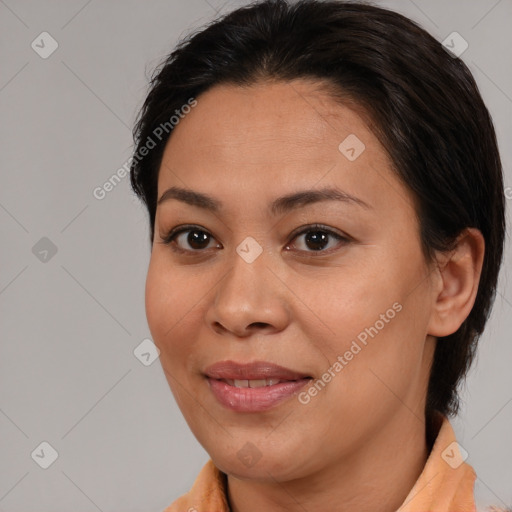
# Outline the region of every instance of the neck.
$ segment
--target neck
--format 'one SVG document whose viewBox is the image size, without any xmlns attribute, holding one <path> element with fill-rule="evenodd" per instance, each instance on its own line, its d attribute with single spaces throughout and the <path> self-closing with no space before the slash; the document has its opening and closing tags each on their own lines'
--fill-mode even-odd
<svg viewBox="0 0 512 512">
<path fill-rule="evenodd" d="M 338 461 L 334 465 L 325 467 L 316 473 L 294 480 L 280 481 L 272 476 L 266 481 L 241 480 L 231 476 L 227 477 L 228 498 L 231 512 L 259 512 L 263 510 L 270 512 L 282 512 L 296 510 L 336 510 L 341 512 L 355 510 L 379 510 L 379 512 L 395 512 L 402 504 L 422 471 L 428 457 L 429 449 L 425 423 L 403 406 L 400 416 L 396 415 L 391 421 L 370 438 L 362 440 L 359 448 L 352 454 Z"/>
</svg>

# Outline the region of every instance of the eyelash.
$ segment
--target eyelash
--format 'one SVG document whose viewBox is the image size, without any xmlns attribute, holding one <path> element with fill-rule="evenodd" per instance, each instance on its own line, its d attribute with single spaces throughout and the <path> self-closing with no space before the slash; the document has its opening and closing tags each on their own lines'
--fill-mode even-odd
<svg viewBox="0 0 512 512">
<path fill-rule="evenodd" d="M 164 236 L 160 242 L 170 247 L 174 252 L 192 257 L 204 253 L 209 249 L 193 250 L 187 250 L 179 247 L 173 243 L 180 234 L 195 230 L 206 234 L 212 236 L 209 232 L 196 225 L 186 225 L 171 230 Z M 348 243 L 352 241 L 348 236 L 343 236 L 320 224 L 312 224 L 298 232 L 292 233 L 291 241 L 300 236 L 312 232 L 319 231 L 333 237 L 340 242 Z M 323 256 L 339 249 L 336 247 L 329 250 L 308 251 L 299 250 L 295 252 L 304 252 L 314 256 L 317 254 Z M 290 244 L 286 244 L 287 248 Z"/>
</svg>

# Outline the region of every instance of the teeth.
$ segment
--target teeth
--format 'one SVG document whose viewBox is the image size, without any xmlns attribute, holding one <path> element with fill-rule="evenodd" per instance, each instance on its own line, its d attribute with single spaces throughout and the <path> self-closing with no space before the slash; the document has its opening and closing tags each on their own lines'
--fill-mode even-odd
<svg viewBox="0 0 512 512">
<path fill-rule="evenodd" d="M 278 379 L 260 379 L 250 380 L 224 379 L 226 383 L 232 386 L 239 388 L 257 388 L 267 386 L 272 386 L 277 384 L 282 381 Z"/>
<path fill-rule="evenodd" d="M 266 383 L 266 379 L 262 379 L 258 380 L 252 380 L 248 381 L 249 385 L 250 388 L 254 388 L 263 387 L 267 385 Z"/>
</svg>

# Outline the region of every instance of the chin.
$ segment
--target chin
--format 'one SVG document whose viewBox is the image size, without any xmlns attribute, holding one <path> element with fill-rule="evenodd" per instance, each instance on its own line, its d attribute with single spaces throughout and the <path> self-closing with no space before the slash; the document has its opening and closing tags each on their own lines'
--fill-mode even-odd
<svg viewBox="0 0 512 512">
<path fill-rule="evenodd" d="M 285 481 L 305 476 L 306 467 L 304 462 L 297 458 L 296 449 L 287 454 L 282 450 L 276 450 L 271 447 L 267 447 L 261 450 L 249 441 L 240 448 L 242 449 L 217 454 L 213 452 L 209 452 L 214 464 L 223 472 L 238 479 L 248 479 L 256 481 Z"/>
</svg>

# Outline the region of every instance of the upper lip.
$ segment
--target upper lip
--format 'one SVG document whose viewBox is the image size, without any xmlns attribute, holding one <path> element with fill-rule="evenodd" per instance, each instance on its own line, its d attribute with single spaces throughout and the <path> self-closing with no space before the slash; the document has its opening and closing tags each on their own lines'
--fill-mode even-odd
<svg viewBox="0 0 512 512">
<path fill-rule="evenodd" d="M 256 361 L 248 363 L 239 363 L 229 360 L 218 362 L 206 368 L 204 372 L 206 376 L 216 379 L 249 380 L 274 379 L 287 380 L 297 380 L 309 377 L 308 375 L 295 371 L 267 361 Z"/>
</svg>

